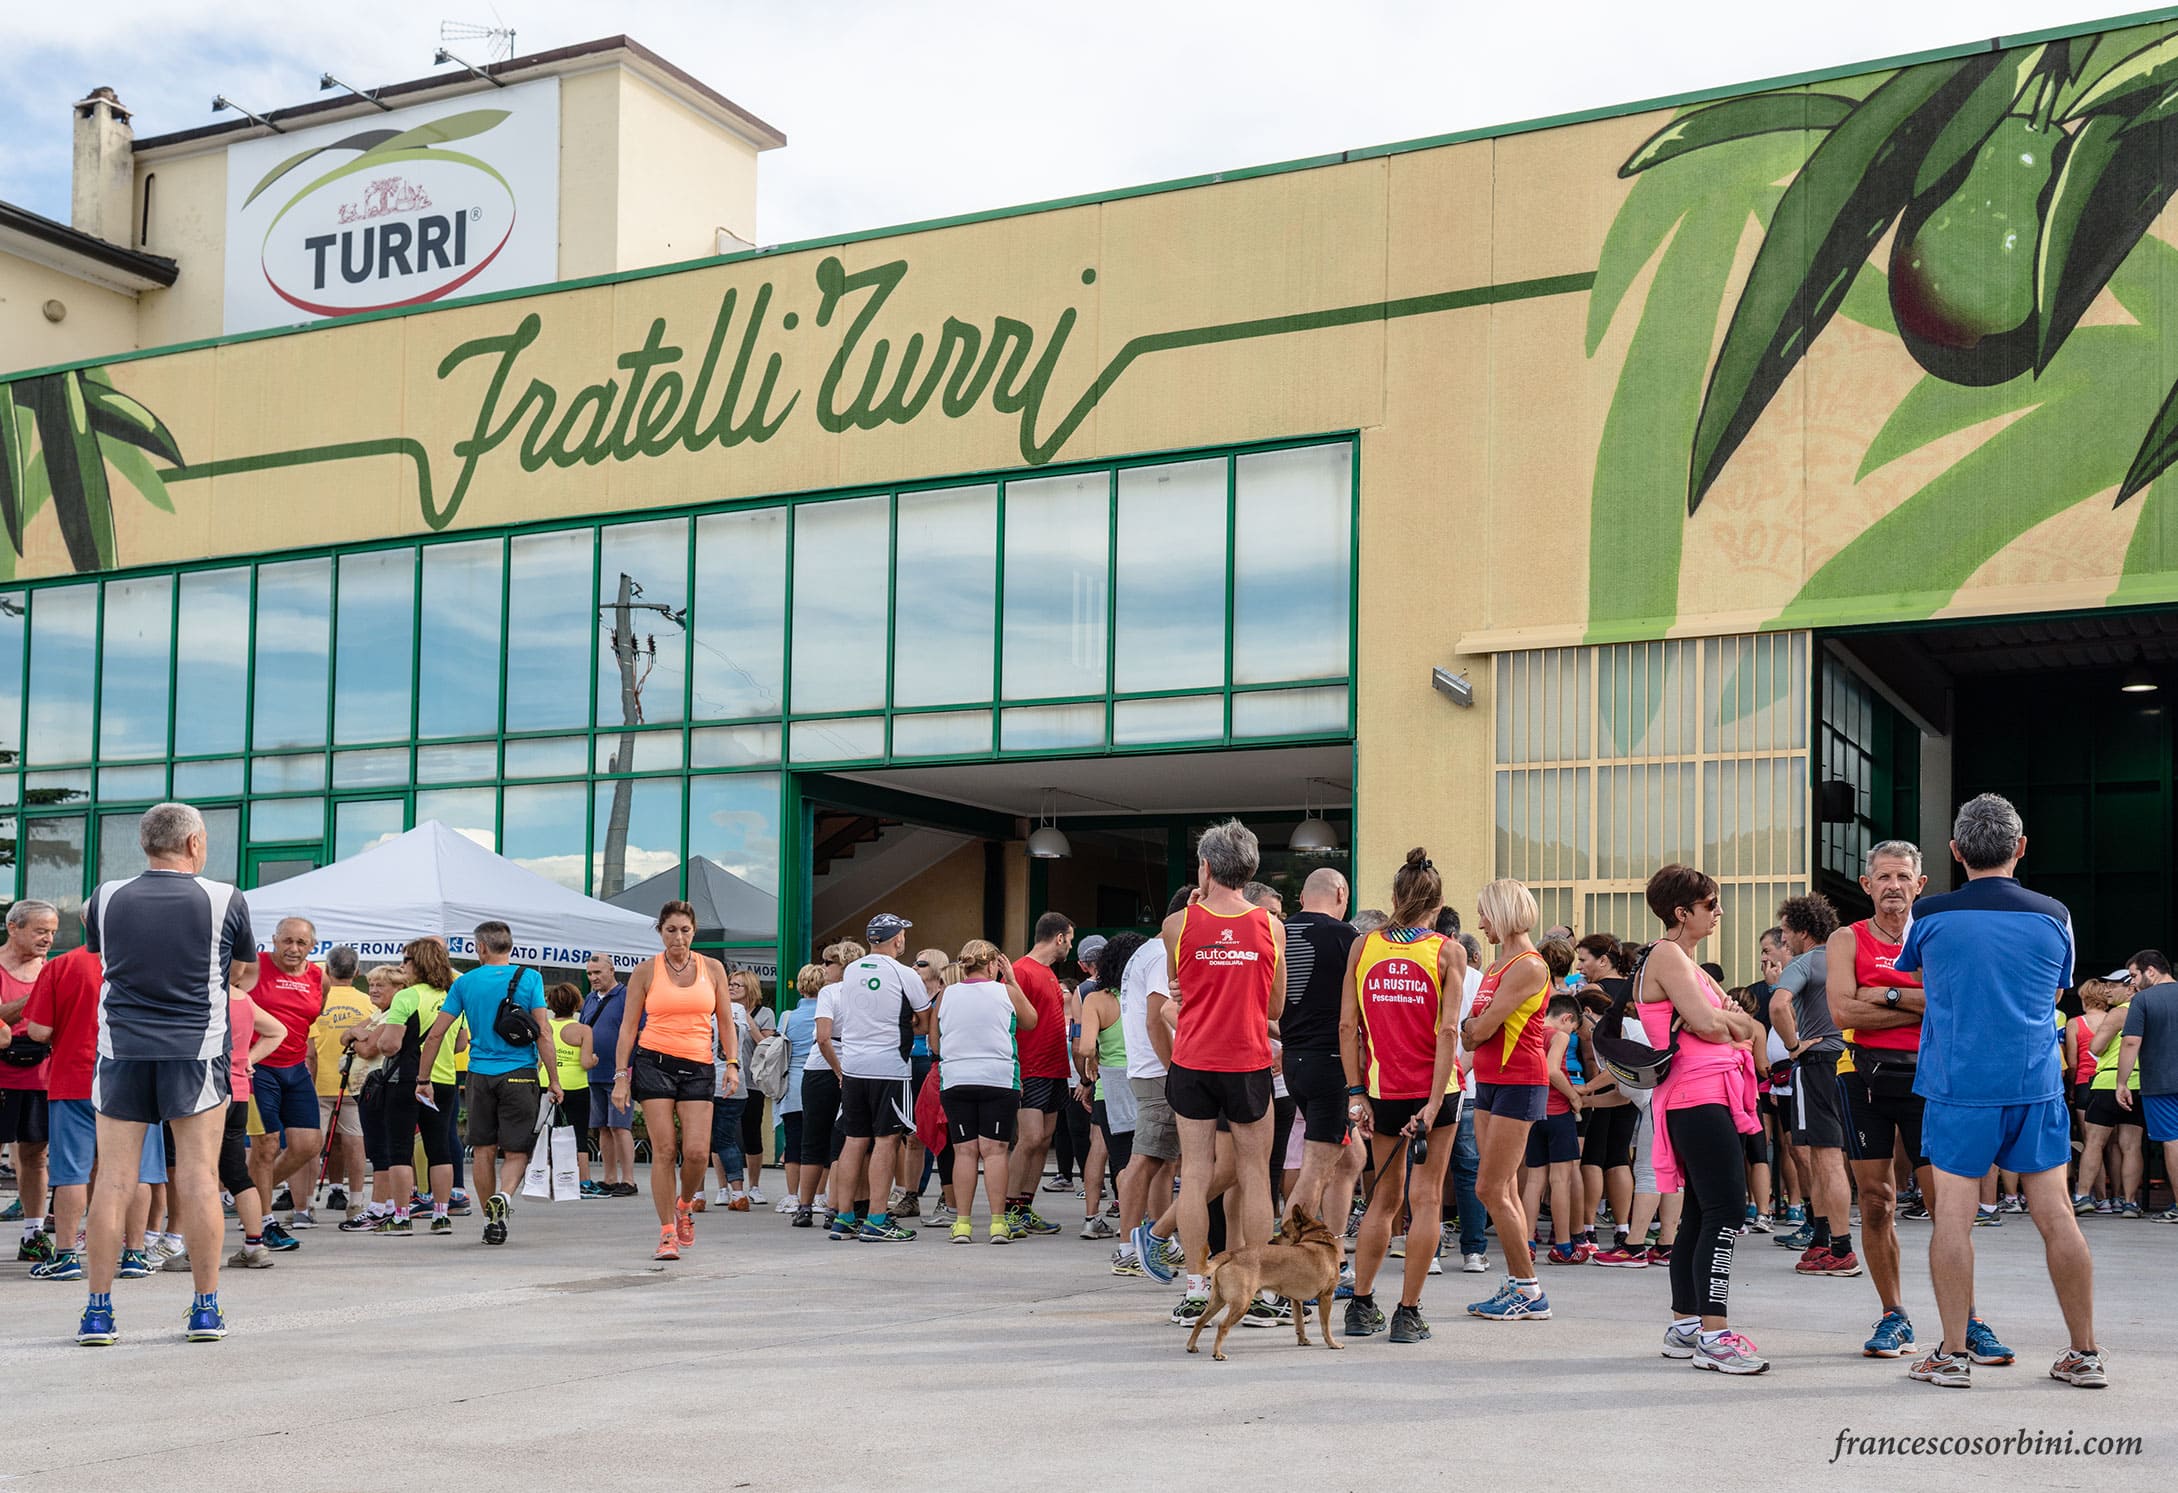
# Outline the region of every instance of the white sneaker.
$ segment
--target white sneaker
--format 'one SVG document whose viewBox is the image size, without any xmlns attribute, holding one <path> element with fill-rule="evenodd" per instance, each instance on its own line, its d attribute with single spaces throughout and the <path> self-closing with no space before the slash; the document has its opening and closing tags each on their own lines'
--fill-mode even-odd
<svg viewBox="0 0 2178 1493">
<path fill-rule="evenodd" d="M 1443 1271 L 1441 1261 L 1437 1256 L 1432 1256 L 1426 1274 L 1432 1276 L 1442 1275 Z"/>
<path fill-rule="evenodd" d="M 767 1205 L 768 1199 L 760 1187 L 753 1186 L 748 1190 L 747 1197 L 753 1208 Z"/>
<path fill-rule="evenodd" d="M 794 1195 L 781 1198 L 774 1207 L 775 1212 L 782 1215 L 787 1215 L 796 1211 L 798 1207 L 798 1200 Z"/>
<path fill-rule="evenodd" d="M 1463 1256 L 1461 1269 L 1463 1273 L 1487 1273 L 1489 1267 L 1486 1255 L 1477 1253 Z"/>
<path fill-rule="evenodd" d="M 722 1187 L 715 1190 L 711 1201 L 714 1207 L 724 1208 L 730 1205 L 733 1195 L 730 1189 Z"/>
</svg>

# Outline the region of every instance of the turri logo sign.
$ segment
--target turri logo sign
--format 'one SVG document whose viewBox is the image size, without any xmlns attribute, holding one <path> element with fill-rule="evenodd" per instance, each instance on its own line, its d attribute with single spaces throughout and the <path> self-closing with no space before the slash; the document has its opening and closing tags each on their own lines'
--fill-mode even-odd
<svg viewBox="0 0 2178 1493">
<path fill-rule="evenodd" d="M 354 313 L 426 304 L 446 297 L 549 282 L 557 277 L 558 82 L 547 79 L 447 102 L 246 142 L 229 150 L 225 330 L 236 332 Z"/>
</svg>

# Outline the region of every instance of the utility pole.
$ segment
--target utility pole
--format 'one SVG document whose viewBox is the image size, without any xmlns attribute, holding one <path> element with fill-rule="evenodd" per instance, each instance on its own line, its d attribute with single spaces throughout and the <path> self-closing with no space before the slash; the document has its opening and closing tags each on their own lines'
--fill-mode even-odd
<svg viewBox="0 0 2178 1493">
<path fill-rule="evenodd" d="M 641 719 L 635 645 L 631 617 L 635 589 L 631 576 L 621 572 L 613 618 L 612 649 L 619 668 L 623 728 L 634 726 Z M 626 846 L 634 780 L 624 776 L 615 779 L 603 855 L 598 896 L 608 900 L 624 889 Z M 618 775 L 632 770 L 635 747 L 634 733 L 624 728 L 609 766 Z"/>
</svg>

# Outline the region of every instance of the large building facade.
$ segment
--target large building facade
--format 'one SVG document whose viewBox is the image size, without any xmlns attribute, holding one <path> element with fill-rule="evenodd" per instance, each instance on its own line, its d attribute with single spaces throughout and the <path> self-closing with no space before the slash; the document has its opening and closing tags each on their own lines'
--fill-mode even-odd
<svg viewBox="0 0 2178 1493">
<path fill-rule="evenodd" d="M 2177 20 L 2157 20 L 2026 38 L 1568 121 L 1370 150 L 1025 209 L 26 370 L 5 384 L 9 545 L 0 548 L 0 785 L 15 817 L 14 893 L 70 902 L 133 859 L 135 816 L 168 795 L 205 806 L 225 874 L 268 880 L 436 818 L 573 887 L 636 904 L 685 891 L 705 899 L 707 941 L 762 967 L 887 897 L 953 944 L 1062 904 L 1087 926 L 1140 923 L 1183 867 L 1188 826 L 1235 809 L 1286 837 L 1323 818 L 1365 906 L 1410 845 L 1426 844 L 1462 899 L 1495 874 L 1529 881 L 1552 921 L 1642 935 L 1641 883 L 1667 859 L 1709 868 L 1726 892 L 1717 953 L 1740 978 L 1778 897 L 1819 884 L 1846 900 L 1867 843 L 1897 833 L 1937 845 L 1957 796 L 2002 787 L 2029 812 L 2032 876 L 2073 902 L 2097 958 L 2170 934 L 2171 736 L 2158 701 L 2178 597 L 2178 323 Z M 1070 861 L 1028 854 L 1047 823 L 1074 840 Z"/>
</svg>

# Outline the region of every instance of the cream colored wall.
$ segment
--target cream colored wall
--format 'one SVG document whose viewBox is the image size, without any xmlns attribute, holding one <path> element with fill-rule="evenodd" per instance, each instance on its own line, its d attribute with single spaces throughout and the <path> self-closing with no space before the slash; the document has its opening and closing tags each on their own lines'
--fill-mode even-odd
<svg viewBox="0 0 2178 1493">
<path fill-rule="evenodd" d="M 609 272 L 618 266 L 618 143 L 620 127 L 619 69 L 609 67 L 560 77 L 559 276 L 565 280 Z"/>
<path fill-rule="evenodd" d="M 989 936 L 983 928 L 984 842 L 976 841 L 965 844 L 910 881 L 824 930 L 815 941 L 816 948 L 845 937 L 862 942 L 869 917 L 880 911 L 893 912 L 915 924 L 910 934 L 910 948 L 941 947 L 955 953 L 968 938 Z"/>
<path fill-rule="evenodd" d="M 723 227 L 745 241 L 755 242 L 756 150 L 631 72 L 616 73 L 619 97 L 617 157 L 618 243 L 616 268 L 638 268 L 716 254 L 716 228 Z"/>
<path fill-rule="evenodd" d="M 126 294 L 108 290 L 37 263 L 0 252 L 0 363 L 8 371 L 45 366 L 135 349 L 137 303 Z M 56 324 L 47 319 L 42 309 L 48 300 L 57 300 L 67 309 L 64 319 Z"/>
<path fill-rule="evenodd" d="M 143 237 L 144 178 L 155 175 L 148 240 L 139 246 L 148 252 L 177 260 L 182 270 L 173 287 L 142 293 L 137 326 L 138 346 L 161 346 L 220 335 L 223 313 L 227 159 L 223 149 L 188 157 L 138 163 L 136 192 L 138 232 Z"/>
</svg>

